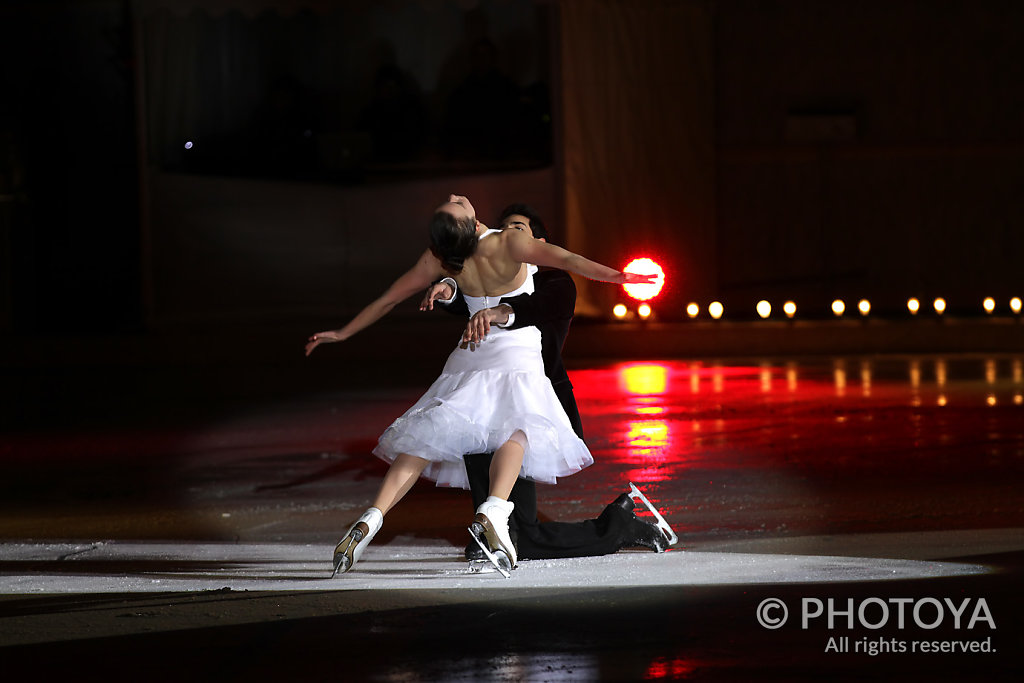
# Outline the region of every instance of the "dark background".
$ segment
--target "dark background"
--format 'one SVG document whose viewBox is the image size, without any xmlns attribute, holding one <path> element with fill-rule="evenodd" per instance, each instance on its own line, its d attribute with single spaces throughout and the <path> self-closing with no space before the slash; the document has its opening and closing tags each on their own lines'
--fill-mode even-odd
<svg viewBox="0 0 1024 683">
<path fill-rule="evenodd" d="M 1005 316 L 1010 296 L 1020 296 L 1024 171 L 1024 6 L 1011 0 L 802 0 L 529 2 L 396 0 L 380 3 L 227 0 L 223 2 L 83 0 L 78 2 L 7 2 L 0 11 L 0 334 L 147 332 L 201 326 L 333 319 L 354 311 L 396 276 L 425 244 L 423 218 L 450 190 L 468 193 L 487 221 L 508 201 L 528 200 L 549 216 L 560 242 L 614 265 L 638 246 L 661 254 L 673 278 L 658 311 L 664 320 L 682 319 L 686 302 L 722 300 L 735 318 L 752 317 L 755 301 L 795 299 L 803 317 L 827 317 L 832 298 L 871 298 L 877 316 L 903 317 L 907 296 L 945 296 L 954 315 L 981 315 L 980 299 L 992 295 Z M 584 314 L 606 315 L 612 288 L 583 289 Z"/>
</svg>

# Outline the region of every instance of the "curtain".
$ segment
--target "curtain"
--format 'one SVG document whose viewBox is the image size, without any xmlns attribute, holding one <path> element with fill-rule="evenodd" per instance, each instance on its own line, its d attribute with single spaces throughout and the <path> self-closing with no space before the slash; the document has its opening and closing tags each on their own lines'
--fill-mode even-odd
<svg viewBox="0 0 1024 683">
<path fill-rule="evenodd" d="M 665 316 L 679 317 L 688 300 L 704 298 L 715 291 L 715 181 L 713 89 L 713 20 L 709 2 L 678 0 L 563 0 L 560 6 L 560 62 L 566 245 L 571 249 L 614 267 L 623 267 L 630 256 L 649 255 L 667 270 L 665 292 L 653 306 Z M 577 314 L 607 315 L 621 289 L 580 280 Z"/>
</svg>

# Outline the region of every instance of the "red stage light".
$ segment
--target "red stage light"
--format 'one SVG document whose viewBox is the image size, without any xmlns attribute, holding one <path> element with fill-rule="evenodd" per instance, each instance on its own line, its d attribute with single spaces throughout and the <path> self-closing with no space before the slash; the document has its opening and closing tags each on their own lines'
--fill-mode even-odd
<svg viewBox="0 0 1024 683">
<path fill-rule="evenodd" d="M 650 258 L 638 258 L 633 260 L 623 268 L 623 272 L 641 274 L 653 274 L 657 276 L 654 282 L 647 284 L 627 284 L 622 286 L 629 296 L 639 301 L 645 301 L 655 298 L 661 291 L 665 282 L 665 274 L 661 266 Z"/>
</svg>

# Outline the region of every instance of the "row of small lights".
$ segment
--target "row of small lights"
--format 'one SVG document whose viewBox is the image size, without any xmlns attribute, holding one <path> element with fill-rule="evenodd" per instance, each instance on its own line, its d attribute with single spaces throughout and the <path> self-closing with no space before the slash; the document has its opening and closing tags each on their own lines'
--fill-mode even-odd
<svg viewBox="0 0 1024 683">
<path fill-rule="evenodd" d="M 763 320 L 769 318 L 773 308 L 767 300 L 760 300 L 756 306 L 756 311 Z M 720 319 L 724 313 L 724 307 L 721 302 L 715 301 L 708 305 L 708 314 L 714 319 Z M 846 310 L 846 303 L 841 299 L 837 299 L 832 302 L 831 309 L 836 318 L 843 316 Z M 783 311 L 787 318 L 794 319 L 797 308 L 795 302 L 787 300 L 783 305 Z M 911 297 L 907 302 L 907 308 L 911 315 L 916 315 L 921 309 L 921 300 Z M 613 315 L 618 319 L 625 319 L 629 314 L 629 309 L 621 303 L 613 307 Z M 647 320 L 653 312 L 649 304 L 644 303 L 639 305 L 636 312 L 639 317 Z M 986 297 L 981 304 L 987 314 L 993 314 L 997 306 L 993 297 Z M 857 309 L 862 316 L 867 316 L 871 310 L 871 303 L 866 299 L 861 299 L 857 305 Z M 1022 310 L 1022 301 L 1020 297 L 1013 297 L 1009 302 L 1010 310 L 1015 314 L 1020 314 Z M 942 315 L 946 309 L 946 301 L 940 297 L 933 300 L 933 308 L 938 315 Z M 695 318 L 701 313 L 698 303 L 689 303 L 686 308 L 687 315 L 691 318 Z"/>
</svg>

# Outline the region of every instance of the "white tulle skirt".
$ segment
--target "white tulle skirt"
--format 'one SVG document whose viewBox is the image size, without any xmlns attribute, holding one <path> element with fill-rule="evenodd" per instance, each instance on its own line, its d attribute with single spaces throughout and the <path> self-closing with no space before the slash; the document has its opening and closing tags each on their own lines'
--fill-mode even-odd
<svg viewBox="0 0 1024 683">
<path fill-rule="evenodd" d="M 539 331 L 532 327 L 509 331 L 492 327 L 487 339 L 473 351 L 457 348 L 451 353 L 440 376 L 420 399 L 385 431 L 372 453 L 391 463 L 402 452 L 431 461 L 422 475 L 441 486 L 469 488 L 464 461 L 464 455 L 496 451 L 516 430 L 522 430 L 528 439 L 521 476 L 540 482 L 555 483 L 557 478 L 574 474 L 594 462 L 584 442 L 576 436 L 543 370 Z"/>
</svg>

